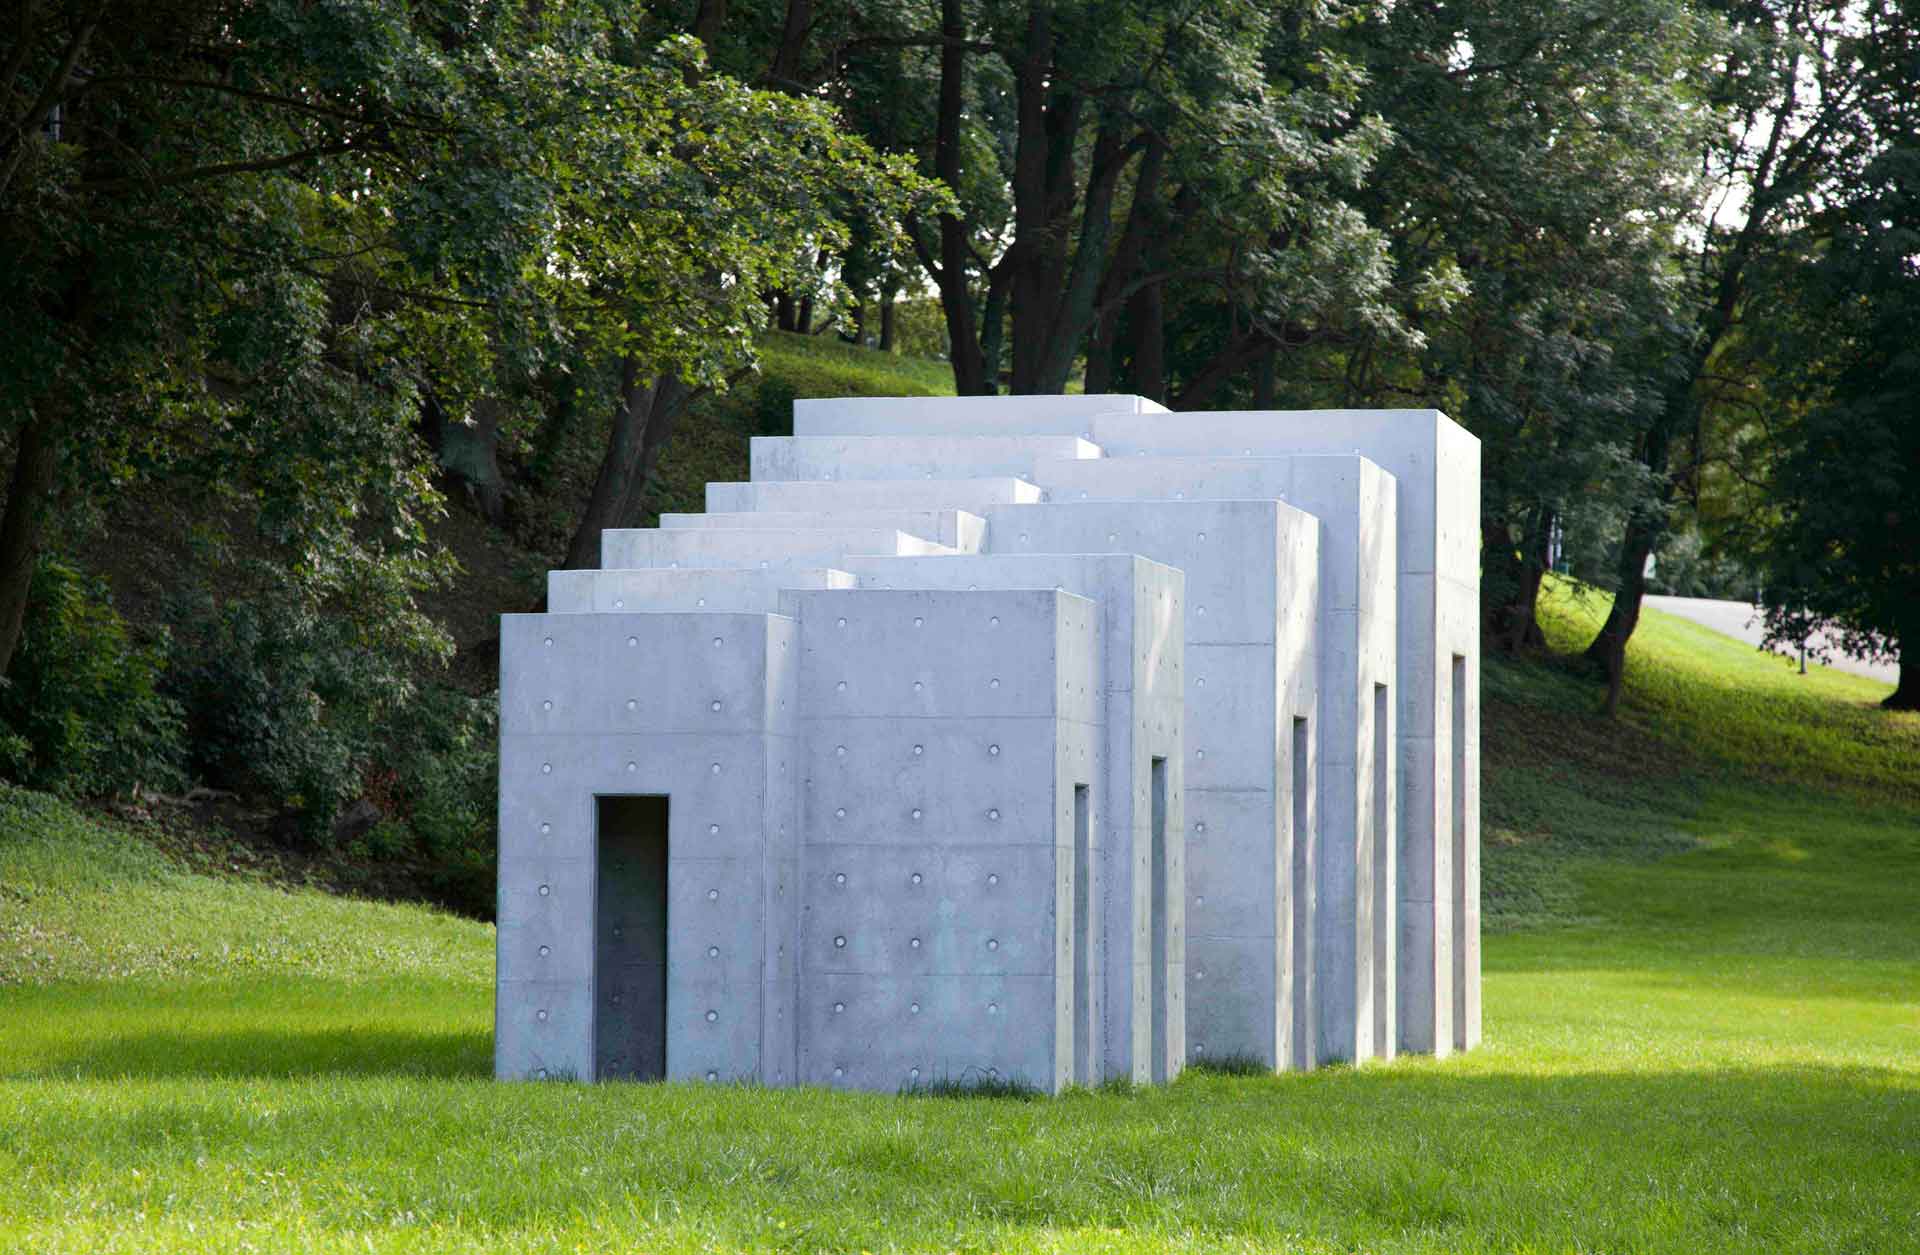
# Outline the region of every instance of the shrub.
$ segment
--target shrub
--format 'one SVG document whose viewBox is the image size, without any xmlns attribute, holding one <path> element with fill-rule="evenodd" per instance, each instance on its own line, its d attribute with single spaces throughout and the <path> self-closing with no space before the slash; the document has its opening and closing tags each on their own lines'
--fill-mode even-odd
<svg viewBox="0 0 1920 1255">
<path fill-rule="evenodd" d="M 33 576 L 21 640 L 6 680 L 0 684 L 0 770 L 27 787 L 75 795 L 100 795 L 132 790 L 137 785 L 163 789 L 184 787 L 186 755 L 181 710 L 159 687 L 167 653 L 165 636 L 150 645 L 137 642 L 98 581 L 55 558 L 42 558 Z"/>
<path fill-rule="evenodd" d="M 185 608 L 178 616 L 178 649 L 166 683 L 186 711 L 195 768 L 206 778 L 268 799 L 296 814 L 302 835 L 313 845 L 326 846 L 340 805 L 360 794 L 364 776 L 385 751 L 383 725 L 414 693 L 404 660 L 367 645 L 351 619 L 324 614 L 296 594 L 265 594 L 257 599 L 235 599 L 217 607 L 208 598 Z"/>
<path fill-rule="evenodd" d="M 487 919 L 493 915 L 497 837 L 497 696 L 476 697 L 438 685 L 425 690 L 395 718 L 397 805 L 430 865 L 433 890 L 452 907 Z"/>
</svg>

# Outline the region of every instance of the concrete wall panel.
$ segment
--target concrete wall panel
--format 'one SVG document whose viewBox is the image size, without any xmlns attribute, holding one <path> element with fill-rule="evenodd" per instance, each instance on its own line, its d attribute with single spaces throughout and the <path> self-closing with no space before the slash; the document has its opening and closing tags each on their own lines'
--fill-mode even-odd
<svg viewBox="0 0 1920 1255">
<path fill-rule="evenodd" d="M 991 505 L 1028 503 L 1042 501 L 1043 491 L 1029 480 L 1008 476 L 974 478 L 846 479 L 726 483 L 709 483 L 706 487 L 706 508 L 711 511 L 823 512 L 827 511 L 960 509 L 981 515 Z"/>
<path fill-rule="evenodd" d="M 661 568 L 768 568 L 783 560 L 830 567 L 849 553 L 910 555 L 954 552 L 946 547 L 893 529 L 852 527 L 806 531 L 743 529 L 608 529 L 602 536 L 602 565 L 608 569 Z"/>
<path fill-rule="evenodd" d="M 1027 476 L 1037 459 L 1065 457 L 1094 458 L 1101 456 L 1099 447 L 1077 436 L 1022 435 L 962 437 L 874 436 L 752 437 L 750 448 L 751 478 L 757 482 L 837 479 L 841 480 Z"/>
<path fill-rule="evenodd" d="M 959 436 L 1056 434 L 1083 435 L 1090 431 L 1092 416 L 1108 413 L 1166 412 L 1165 407 L 1144 397 L 1123 394 L 1000 397 L 865 397 L 801 399 L 794 403 L 794 435 L 799 436 L 886 435 Z"/>
<path fill-rule="evenodd" d="M 895 530 L 966 553 L 980 553 L 985 541 L 985 521 L 980 515 L 957 509 L 910 510 L 905 509 L 867 510 L 722 512 L 693 514 L 667 513 L 660 516 L 660 527 L 666 529 L 709 527 L 808 531 L 851 527 Z"/>
</svg>

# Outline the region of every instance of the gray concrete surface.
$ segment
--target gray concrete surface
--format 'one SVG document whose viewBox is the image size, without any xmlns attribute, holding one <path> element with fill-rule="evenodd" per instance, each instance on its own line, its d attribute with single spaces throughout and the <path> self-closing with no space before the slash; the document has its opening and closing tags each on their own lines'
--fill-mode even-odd
<svg viewBox="0 0 1920 1255">
<path fill-rule="evenodd" d="M 603 536 L 604 570 L 551 573 L 548 613 L 503 620 L 500 909 L 496 1071 L 501 1077 L 641 1077 L 896 1089 L 941 1079 L 1019 1078 L 1049 1090 L 1113 1077 L 1166 1081 L 1191 1059 L 1248 1054 L 1277 1069 L 1472 1046 L 1479 1039 L 1478 860 L 1477 443 L 1435 411 L 1172 414 L 1136 397 L 809 400 L 796 405 L 796 437 L 754 439 L 751 483 L 708 485 L 707 512 Z"/>
</svg>

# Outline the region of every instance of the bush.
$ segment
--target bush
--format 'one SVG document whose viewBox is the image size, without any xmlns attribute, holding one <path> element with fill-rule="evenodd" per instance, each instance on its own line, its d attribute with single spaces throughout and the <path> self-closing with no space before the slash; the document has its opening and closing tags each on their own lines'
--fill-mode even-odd
<svg viewBox="0 0 1920 1255">
<path fill-rule="evenodd" d="M 165 637 L 152 644 L 139 644 L 109 601 L 103 585 L 55 558 L 42 558 L 33 576 L 21 640 L 5 681 L 0 683 L 0 770 L 27 787 L 73 795 L 101 795 L 132 790 L 136 786 L 163 789 L 184 788 L 186 756 L 181 710 L 159 687 L 167 653 Z"/>
<path fill-rule="evenodd" d="M 497 840 L 497 696 L 475 697 L 450 688 L 430 687 L 396 717 L 395 804 L 430 865 L 432 886 L 439 897 L 457 909 L 489 919 L 493 915 Z"/>
<path fill-rule="evenodd" d="M 204 778 L 268 799 L 296 814 L 303 837 L 316 846 L 329 845 L 332 825 L 341 805 L 361 795 L 365 777 L 386 750 L 385 723 L 414 693 L 405 661 L 366 645 L 351 619 L 324 614 L 296 594 L 267 594 L 256 600 L 234 600 L 217 607 L 207 598 L 179 612 L 175 661 L 166 683 L 186 712 L 194 767 Z"/>
</svg>

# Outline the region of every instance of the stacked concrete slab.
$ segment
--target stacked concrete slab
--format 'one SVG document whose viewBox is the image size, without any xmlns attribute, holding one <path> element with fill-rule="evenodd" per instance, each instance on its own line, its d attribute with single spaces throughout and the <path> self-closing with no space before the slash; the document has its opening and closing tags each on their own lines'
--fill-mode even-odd
<svg viewBox="0 0 1920 1255">
<path fill-rule="evenodd" d="M 948 1080 L 1018 1079 L 1051 1090 L 1113 1078 L 1168 1080 L 1189 1060 L 1249 1057 L 1275 1069 L 1469 1046 L 1477 1039 L 1477 443 L 1434 411 L 1173 416 L 1136 397 L 802 400 L 793 437 L 754 440 L 751 483 L 708 485 L 708 514 L 666 516 L 658 529 L 606 533 L 601 570 L 553 572 L 547 615 L 509 616 L 502 632 L 501 893 L 496 1071 L 503 1077 L 730 1079 L 890 1090 Z"/>
</svg>

